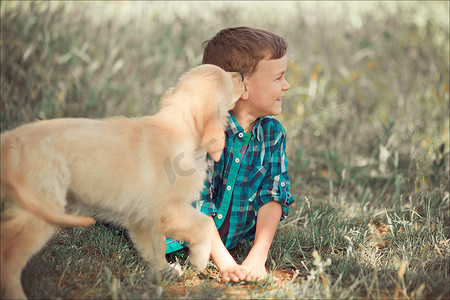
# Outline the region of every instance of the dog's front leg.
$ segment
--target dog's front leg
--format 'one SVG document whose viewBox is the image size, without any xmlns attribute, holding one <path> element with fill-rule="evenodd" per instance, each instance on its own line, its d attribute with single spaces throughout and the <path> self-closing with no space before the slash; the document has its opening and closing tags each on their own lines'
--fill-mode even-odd
<svg viewBox="0 0 450 300">
<path fill-rule="evenodd" d="M 190 250 L 191 260 L 192 265 L 199 270 L 202 270 L 206 268 L 211 252 L 211 246 L 213 230 L 213 226 L 208 217 L 204 214 L 196 210 L 191 205 L 187 205 L 184 207 L 178 207 L 167 211 L 167 215 L 162 223 L 162 232 L 168 237 L 178 240 L 186 241 Z"/>
</svg>

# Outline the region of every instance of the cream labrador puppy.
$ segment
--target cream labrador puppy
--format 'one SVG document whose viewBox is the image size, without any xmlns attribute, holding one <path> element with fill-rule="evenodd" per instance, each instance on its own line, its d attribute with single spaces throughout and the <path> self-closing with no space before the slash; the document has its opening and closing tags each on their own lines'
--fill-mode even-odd
<svg viewBox="0 0 450 300">
<path fill-rule="evenodd" d="M 244 90 L 243 77 L 238 73 L 229 73 L 214 65 L 203 65 L 191 70 L 182 77 L 176 87 L 163 97 L 160 111 L 154 116 L 133 119 L 117 118 L 96 120 L 67 118 L 42 121 L 22 126 L 1 135 L 1 198 L 3 210 L 1 214 L 1 288 L 2 298 L 25 298 L 20 279 L 21 272 L 29 258 L 43 247 L 58 226 L 87 226 L 95 223 L 93 218 L 66 213 L 65 210 L 89 215 L 126 227 L 140 254 L 161 269 L 168 265 L 165 257 L 166 237 L 187 241 L 191 252 L 191 264 L 200 270 L 206 267 L 210 254 L 212 226 L 207 217 L 193 208 L 190 203 L 202 190 L 207 168 L 205 157 L 207 151 L 216 162 L 220 159 L 224 146 L 224 128 L 228 109 L 239 99 Z"/>
</svg>

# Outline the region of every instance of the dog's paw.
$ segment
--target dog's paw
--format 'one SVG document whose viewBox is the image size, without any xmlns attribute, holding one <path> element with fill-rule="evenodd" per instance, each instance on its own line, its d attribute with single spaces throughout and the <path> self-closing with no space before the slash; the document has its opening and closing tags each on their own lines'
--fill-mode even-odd
<svg viewBox="0 0 450 300">
<path fill-rule="evenodd" d="M 201 271 L 205 269 L 209 260 L 209 259 L 211 252 L 211 243 L 207 243 L 205 244 L 201 244 L 191 245 L 190 247 L 191 263 L 197 270 Z"/>
<path fill-rule="evenodd" d="M 170 263 L 168 268 L 170 268 L 171 272 L 177 276 L 181 276 L 183 272 L 182 269 L 181 265 L 180 265 L 177 260 L 176 262 L 172 263 Z"/>
</svg>

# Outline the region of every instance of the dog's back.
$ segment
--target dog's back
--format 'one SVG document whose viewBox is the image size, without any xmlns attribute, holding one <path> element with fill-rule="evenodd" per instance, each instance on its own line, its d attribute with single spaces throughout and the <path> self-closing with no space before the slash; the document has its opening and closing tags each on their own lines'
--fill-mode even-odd
<svg viewBox="0 0 450 300">
<path fill-rule="evenodd" d="M 191 264 L 200 269 L 205 268 L 210 254 L 213 225 L 207 216 L 194 209 L 190 204 L 203 188 L 206 165 L 204 156 L 207 151 L 215 161 L 219 161 L 224 145 L 223 121 L 228 107 L 238 100 L 244 89 L 240 73 L 227 73 L 216 66 L 204 65 L 191 71 L 167 97 L 164 105 L 156 116 L 137 119 L 122 118 L 102 120 L 80 119 L 59 119 L 39 122 L 21 127 L 1 135 L 1 190 L 2 204 L 6 205 L 1 217 L 1 289 L 3 298 L 25 298 L 20 281 L 20 274 L 28 258 L 39 250 L 52 235 L 57 225 L 84 226 L 95 223 L 91 218 L 66 214 L 65 210 L 67 193 L 77 195 L 82 203 L 100 211 L 106 217 L 121 218 L 137 248 L 143 257 L 156 263 L 157 268 L 168 266 L 165 257 L 165 236 L 188 242 L 191 252 Z"/>
</svg>

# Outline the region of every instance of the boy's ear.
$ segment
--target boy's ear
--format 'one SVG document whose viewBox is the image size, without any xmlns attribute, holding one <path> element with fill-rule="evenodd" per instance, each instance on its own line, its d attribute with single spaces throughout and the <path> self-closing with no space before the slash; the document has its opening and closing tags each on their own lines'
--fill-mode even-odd
<svg viewBox="0 0 450 300">
<path fill-rule="evenodd" d="M 245 89 L 240 98 L 240 99 L 245 100 L 247 100 L 249 98 L 249 94 L 247 86 L 245 79 L 244 82 L 245 86 L 244 84 Z"/>
</svg>

